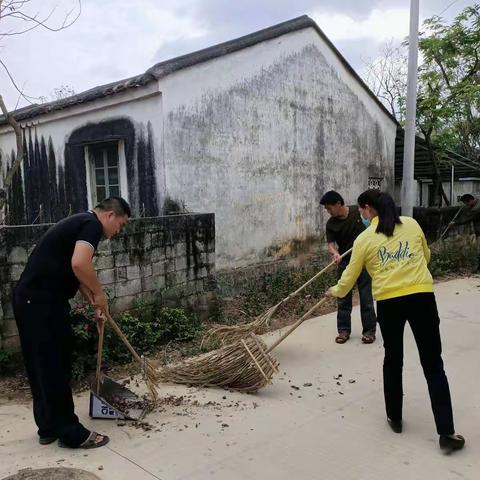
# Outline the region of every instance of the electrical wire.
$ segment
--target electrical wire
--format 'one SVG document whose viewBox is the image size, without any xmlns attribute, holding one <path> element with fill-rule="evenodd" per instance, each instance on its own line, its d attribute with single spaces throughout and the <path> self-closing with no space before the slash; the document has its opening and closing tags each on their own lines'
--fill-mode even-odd
<svg viewBox="0 0 480 480">
<path fill-rule="evenodd" d="M 455 0 L 449 4 L 440 14 L 437 15 L 440 16 L 444 13 L 451 7 L 460 0 Z"/>
</svg>

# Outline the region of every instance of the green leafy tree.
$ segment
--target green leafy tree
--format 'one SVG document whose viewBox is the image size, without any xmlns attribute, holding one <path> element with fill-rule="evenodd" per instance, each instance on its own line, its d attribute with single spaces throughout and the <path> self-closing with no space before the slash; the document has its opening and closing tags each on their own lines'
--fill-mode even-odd
<svg viewBox="0 0 480 480">
<path fill-rule="evenodd" d="M 473 160 L 479 159 L 480 143 L 480 5 L 476 4 L 466 8 L 449 25 L 442 18 L 435 16 L 425 21 L 423 25 L 424 31 L 419 40 L 419 47 L 422 58 L 422 63 L 419 68 L 417 110 L 417 124 L 425 139 L 430 159 L 433 165 L 435 197 L 439 203 L 442 195 L 448 205 L 448 200 L 442 188 L 439 167 L 448 151 L 453 150 Z"/>
<path fill-rule="evenodd" d="M 419 42 L 421 63 L 418 72 L 417 127 L 425 139 L 432 168 L 435 204 L 440 204 L 442 197 L 448 205 L 448 199 L 442 187 L 440 168 L 447 154 L 453 151 L 479 164 L 480 168 L 480 4 L 475 4 L 466 8 L 448 25 L 439 15 L 426 20 L 423 24 Z M 407 41 L 397 48 L 391 43 L 384 44 L 377 59 L 367 64 L 364 77 L 367 84 L 392 113 L 399 123 L 403 125 L 405 116 L 407 64 Z"/>
</svg>

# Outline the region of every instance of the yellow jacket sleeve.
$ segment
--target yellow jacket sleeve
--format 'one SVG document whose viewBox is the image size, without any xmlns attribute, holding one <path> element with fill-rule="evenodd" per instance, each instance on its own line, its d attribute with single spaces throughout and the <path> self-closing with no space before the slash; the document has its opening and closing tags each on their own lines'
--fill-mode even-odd
<svg viewBox="0 0 480 480">
<path fill-rule="evenodd" d="M 427 244 L 427 243 L 423 230 L 422 231 L 420 227 L 421 233 L 421 238 L 423 250 L 426 259 L 427 265 L 430 261 L 431 257 L 431 252 Z"/>
<path fill-rule="evenodd" d="M 365 251 L 361 241 L 357 241 L 362 237 L 360 236 L 354 241 L 350 262 L 336 285 L 331 288 L 331 292 L 334 297 L 343 298 L 351 291 L 357 280 L 364 266 L 364 259 Z"/>
</svg>

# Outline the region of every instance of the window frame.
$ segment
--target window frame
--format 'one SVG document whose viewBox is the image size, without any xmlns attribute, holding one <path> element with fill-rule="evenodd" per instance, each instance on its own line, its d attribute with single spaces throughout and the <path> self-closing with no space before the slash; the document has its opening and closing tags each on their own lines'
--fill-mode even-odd
<svg viewBox="0 0 480 480">
<path fill-rule="evenodd" d="M 124 139 L 117 139 L 113 140 L 107 140 L 89 143 L 84 146 L 84 153 L 86 169 L 87 197 L 88 207 L 93 208 L 98 203 L 96 177 L 96 168 L 92 150 L 102 146 L 116 145 L 116 154 L 118 177 L 118 184 L 113 186 L 118 186 L 118 194 L 128 202 L 128 186 L 126 170 L 126 163 Z M 105 148 L 103 159 L 105 171 L 105 187 L 107 187 L 108 177 L 108 161 L 107 152 Z M 105 193 L 107 194 L 108 188 Z"/>
</svg>

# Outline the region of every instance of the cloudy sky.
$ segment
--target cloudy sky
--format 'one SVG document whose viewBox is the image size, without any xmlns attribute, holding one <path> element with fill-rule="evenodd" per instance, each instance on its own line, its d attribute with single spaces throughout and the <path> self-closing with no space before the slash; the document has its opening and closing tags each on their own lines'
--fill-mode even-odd
<svg viewBox="0 0 480 480">
<path fill-rule="evenodd" d="M 3 37 L 0 41 L 0 59 L 6 64 L 19 85 L 32 97 L 51 95 L 54 89 L 62 85 L 70 85 L 76 92 L 141 73 L 157 62 L 237 37 L 304 14 L 311 16 L 329 37 L 354 68 L 360 71 L 368 58 L 374 58 L 381 44 L 392 39 L 399 42 L 408 34 L 409 0 L 162 0 L 82 0 L 82 12 L 77 22 L 68 29 L 56 33 L 40 29 L 18 36 Z M 474 0 L 421 0 L 420 20 L 439 14 L 450 20 L 467 6 L 473 4 Z M 57 26 L 69 10 L 78 8 L 78 0 L 30 0 L 29 12 L 46 15 L 55 7 L 48 25 Z M 18 96 L 4 70 L 0 70 L 0 91 L 11 110 L 17 102 Z M 18 23 L 9 23 L 9 19 L 0 19 L 0 34 L 19 27 Z M 19 105 L 25 105 L 25 101 L 20 101 Z"/>
</svg>

